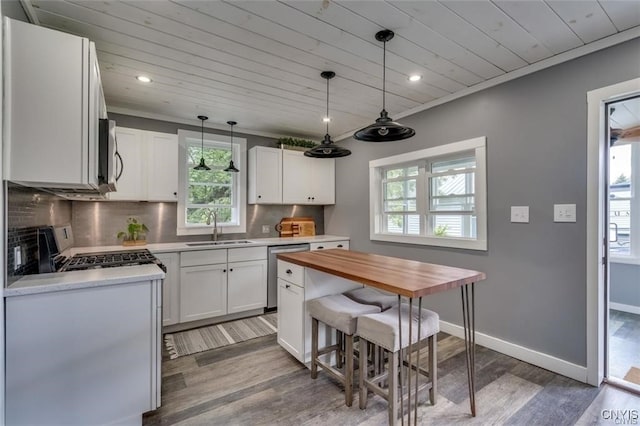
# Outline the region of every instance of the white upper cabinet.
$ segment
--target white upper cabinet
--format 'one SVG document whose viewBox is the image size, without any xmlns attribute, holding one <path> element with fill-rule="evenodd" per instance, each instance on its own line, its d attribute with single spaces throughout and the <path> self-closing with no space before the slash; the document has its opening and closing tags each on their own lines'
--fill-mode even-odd
<svg viewBox="0 0 640 426">
<path fill-rule="evenodd" d="M 29 185 L 53 188 L 90 189 L 98 187 L 98 118 L 106 118 L 102 96 L 99 72 L 94 45 L 88 39 L 5 18 L 5 51 L 4 80 L 6 137 L 5 144 L 5 179 Z"/>
<path fill-rule="evenodd" d="M 123 170 L 117 186 L 117 192 L 109 193 L 108 198 L 112 200 L 147 201 L 177 201 L 178 177 L 178 139 L 176 135 L 127 128 L 117 127 L 116 134 L 119 152 L 123 159 Z"/>
<path fill-rule="evenodd" d="M 178 181 L 178 135 L 153 132 L 147 132 L 147 200 L 152 201 L 177 201 Z"/>
<path fill-rule="evenodd" d="M 282 162 L 283 166 L 283 204 L 315 204 L 320 205 L 335 204 L 335 159 L 321 159 L 305 157 L 303 152 L 283 150 L 283 158 Z"/>
<path fill-rule="evenodd" d="M 249 150 L 249 195 L 248 199 L 250 204 L 311 204 L 320 205 L 335 204 L 335 159 L 320 159 L 305 157 L 303 152 L 257 146 Z"/>
<path fill-rule="evenodd" d="M 248 200 L 249 204 L 282 204 L 282 155 L 280 149 L 257 146 L 250 149 L 248 153 L 248 173 L 249 187 Z"/>
</svg>

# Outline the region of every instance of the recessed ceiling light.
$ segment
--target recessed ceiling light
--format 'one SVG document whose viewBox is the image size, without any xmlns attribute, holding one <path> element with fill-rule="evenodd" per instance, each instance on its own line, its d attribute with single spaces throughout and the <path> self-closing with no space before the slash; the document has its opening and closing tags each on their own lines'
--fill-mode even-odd
<svg viewBox="0 0 640 426">
<path fill-rule="evenodd" d="M 327 123 L 331 121 L 330 117 L 323 117 L 323 122 Z"/>
<path fill-rule="evenodd" d="M 421 75 L 413 74 L 415 75 L 411 75 L 408 77 L 409 81 L 414 82 L 420 81 L 422 78 L 422 76 Z"/>
<path fill-rule="evenodd" d="M 142 75 L 140 75 L 136 77 L 137 80 L 144 83 L 150 83 L 152 81 L 150 77 Z"/>
</svg>

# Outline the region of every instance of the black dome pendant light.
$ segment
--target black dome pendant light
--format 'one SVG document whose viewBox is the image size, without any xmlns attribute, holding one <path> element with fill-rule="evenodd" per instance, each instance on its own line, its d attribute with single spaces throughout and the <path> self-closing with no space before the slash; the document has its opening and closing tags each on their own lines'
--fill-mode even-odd
<svg viewBox="0 0 640 426">
<path fill-rule="evenodd" d="M 200 115 L 196 117 L 201 120 L 201 158 L 199 164 L 199 165 L 194 167 L 194 170 L 203 171 L 207 171 L 212 170 L 205 163 L 205 161 L 203 153 L 204 152 L 203 148 L 204 120 L 208 120 L 208 116 Z"/>
<path fill-rule="evenodd" d="M 327 113 L 325 119 L 326 123 L 326 133 L 322 142 L 317 146 L 304 152 L 304 155 L 308 157 L 321 158 L 335 158 L 348 156 L 351 154 L 350 150 L 337 146 L 331 139 L 329 132 L 329 80 L 336 76 L 334 71 L 325 71 L 321 73 L 321 77 L 327 80 Z"/>
<path fill-rule="evenodd" d="M 389 118 L 385 108 L 386 70 L 386 42 L 390 41 L 394 36 L 394 32 L 390 30 L 382 30 L 375 34 L 376 40 L 383 42 L 383 108 L 378 119 L 373 124 L 359 130 L 354 133 L 354 139 L 369 142 L 383 142 L 401 140 L 409 138 L 415 135 L 415 131 L 396 122 Z"/>
<path fill-rule="evenodd" d="M 233 126 L 237 124 L 237 122 L 235 121 L 227 121 L 227 122 L 231 127 L 231 157 L 230 162 L 228 167 L 223 170 L 227 172 L 232 172 L 236 173 L 240 171 L 234 166 L 233 157 Z"/>
</svg>

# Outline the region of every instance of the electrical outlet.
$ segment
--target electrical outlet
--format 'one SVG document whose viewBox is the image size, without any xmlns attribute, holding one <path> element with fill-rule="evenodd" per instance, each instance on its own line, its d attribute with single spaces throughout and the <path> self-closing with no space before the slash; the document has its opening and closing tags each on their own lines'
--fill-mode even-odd
<svg viewBox="0 0 640 426">
<path fill-rule="evenodd" d="M 262 233 L 267 234 L 270 232 L 270 226 L 268 225 L 262 225 Z"/>
<path fill-rule="evenodd" d="M 529 223 L 529 206 L 511 206 L 511 222 L 518 223 Z"/>
<path fill-rule="evenodd" d="M 21 247 L 19 246 L 15 246 L 14 249 L 14 270 L 18 270 L 22 265 L 22 254 Z"/>
</svg>

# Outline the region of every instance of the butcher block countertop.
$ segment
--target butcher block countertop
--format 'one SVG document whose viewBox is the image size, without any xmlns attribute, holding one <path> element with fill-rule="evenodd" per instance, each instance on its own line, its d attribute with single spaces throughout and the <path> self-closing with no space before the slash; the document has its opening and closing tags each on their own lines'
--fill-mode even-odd
<svg viewBox="0 0 640 426">
<path fill-rule="evenodd" d="M 459 287 L 486 279 L 485 273 L 459 268 L 404 259 L 361 252 L 336 249 L 330 249 L 321 251 L 278 254 L 278 259 L 338 276 L 383 290 L 404 296 L 415 298 Z"/>
</svg>

